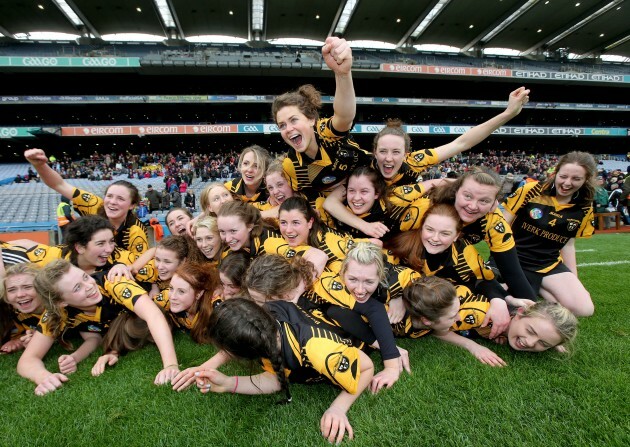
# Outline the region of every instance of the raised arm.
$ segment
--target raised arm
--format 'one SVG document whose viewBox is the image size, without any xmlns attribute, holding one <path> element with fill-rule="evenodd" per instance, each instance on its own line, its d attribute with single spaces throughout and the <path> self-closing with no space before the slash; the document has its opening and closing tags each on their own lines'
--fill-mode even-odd
<svg viewBox="0 0 630 447">
<path fill-rule="evenodd" d="M 500 127 L 519 114 L 523 106 L 528 102 L 530 90 L 524 87 L 520 87 L 510 93 L 507 108 L 501 113 L 487 121 L 472 128 L 451 142 L 445 145 L 435 148 L 438 155 L 439 163 L 475 146 L 485 139 Z"/>
<path fill-rule="evenodd" d="M 332 118 L 332 123 L 335 130 L 342 132 L 349 131 L 352 127 L 356 113 L 356 100 L 351 72 L 352 62 L 352 51 L 345 39 L 341 39 L 337 37 L 328 37 L 322 49 L 322 55 L 327 66 L 335 73 L 336 87 L 334 100 L 333 104 L 334 114 Z"/>
<path fill-rule="evenodd" d="M 44 151 L 40 149 L 30 149 L 25 151 L 24 155 L 38 173 L 42 181 L 49 187 L 65 197 L 72 200 L 75 188 L 69 184 L 55 171 L 47 164 L 48 160 Z"/>
</svg>

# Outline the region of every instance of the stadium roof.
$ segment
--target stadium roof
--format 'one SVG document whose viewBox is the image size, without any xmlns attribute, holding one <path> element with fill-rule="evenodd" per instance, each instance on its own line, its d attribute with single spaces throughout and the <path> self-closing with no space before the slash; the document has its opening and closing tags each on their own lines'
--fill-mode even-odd
<svg viewBox="0 0 630 447">
<path fill-rule="evenodd" d="M 39 32 L 64 33 L 66 40 L 80 38 L 79 43 L 97 43 L 103 40 L 125 41 L 124 34 L 139 34 L 156 36 L 154 40 L 174 44 L 200 41 L 197 36 L 231 36 L 254 45 L 283 38 L 298 38 L 321 42 L 329 35 L 338 33 L 350 41 L 369 41 L 386 43 L 391 47 L 411 49 L 420 45 L 442 45 L 468 51 L 496 48 L 517 50 L 513 54 L 528 55 L 553 50 L 582 57 L 606 55 L 630 56 L 630 1 L 626 0 L 396 0 L 320 0 L 311 2 L 279 0 L 56 0 L 3 0 L 0 4 L 0 32 L 6 42 L 14 39 L 51 40 L 39 36 Z"/>
</svg>

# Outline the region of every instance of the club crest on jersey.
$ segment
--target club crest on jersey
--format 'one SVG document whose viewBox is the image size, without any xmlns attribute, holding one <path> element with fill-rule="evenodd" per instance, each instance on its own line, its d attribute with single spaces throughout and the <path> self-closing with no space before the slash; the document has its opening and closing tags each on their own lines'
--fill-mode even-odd
<svg viewBox="0 0 630 447">
<path fill-rule="evenodd" d="M 425 156 L 423 153 L 419 153 L 414 156 L 414 160 L 417 162 L 419 162 L 423 160 Z"/>
<path fill-rule="evenodd" d="M 348 158 L 350 157 L 350 153 L 346 150 L 344 149 L 340 149 L 337 153 L 337 157 L 340 158 Z"/>
<path fill-rule="evenodd" d="M 409 211 L 405 216 L 403 220 L 403 222 L 406 222 L 410 220 L 411 218 L 411 214 Z"/>
<path fill-rule="evenodd" d="M 88 193 L 85 193 L 81 195 L 82 200 L 86 202 L 89 202 L 91 200 L 92 196 L 92 195 Z"/>
<path fill-rule="evenodd" d="M 470 325 L 474 325 L 476 321 L 474 315 L 468 315 L 464 318 L 464 322 Z"/>
<path fill-rule="evenodd" d="M 338 365 L 337 368 L 337 369 L 339 372 L 343 372 L 347 371 L 350 367 L 350 363 L 348 358 L 347 357 L 342 355 Z"/>
<path fill-rule="evenodd" d="M 333 281 L 331 285 L 331 288 L 338 291 L 343 290 L 343 285 L 340 283 L 336 281 Z"/>
<path fill-rule="evenodd" d="M 154 297 L 155 301 L 164 301 L 164 298 L 162 293 L 159 293 L 155 298 Z"/>
<path fill-rule="evenodd" d="M 144 268 L 139 269 L 138 274 L 141 275 L 145 275 L 147 274 L 147 270 L 146 267 L 142 267 Z"/>
<path fill-rule="evenodd" d="M 129 288 L 125 288 L 122 293 L 122 297 L 126 299 L 127 299 L 131 298 L 132 294 L 131 290 Z"/>
<path fill-rule="evenodd" d="M 320 130 L 320 132 L 323 132 L 326 128 L 326 123 L 322 121 L 319 126 Z"/>
<path fill-rule="evenodd" d="M 502 233 L 506 232 L 505 231 L 505 227 L 502 222 L 499 222 L 494 228 L 497 232 Z"/>
<path fill-rule="evenodd" d="M 409 186 L 403 186 L 403 192 L 404 194 L 408 194 L 412 192 L 413 190 L 413 188 Z"/>
<path fill-rule="evenodd" d="M 45 249 L 41 248 L 37 248 L 39 249 L 34 250 L 33 254 L 38 257 L 43 254 L 45 253 Z"/>
<path fill-rule="evenodd" d="M 480 236 L 476 234 L 471 234 L 473 235 L 469 235 L 468 238 L 473 242 L 471 243 L 475 244 L 479 242 L 480 242 L 481 238 Z"/>
<path fill-rule="evenodd" d="M 578 223 L 574 222 L 568 222 L 567 225 L 567 230 L 571 232 L 576 230 L 578 226 Z"/>
<path fill-rule="evenodd" d="M 327 176 L 322 179 L 322 183 L 327 184 L 333 183 L 336 179 L 336 177 L 334 176 Z"/>
<path fill-rule="evenodd" d="M 136 251 L 139 252 L 143 252 L 143 247 L 145 246 L 141 243 L 137 244 L 136 245 Z"/>
<path fill-rule="evenodd" d="M 286 254 L 286 258 L 291 258 L 295 257 L 296 253 L 296 251 L 292 249 L 289 249 Z"/>
<path fill-rule="evenodd" d="M 543 214 L 541 209 L 537 208 L 534 208 L 530 210 L 529 214 L 531 218 L 537 220 L 541 218 Z"/>
</svg>

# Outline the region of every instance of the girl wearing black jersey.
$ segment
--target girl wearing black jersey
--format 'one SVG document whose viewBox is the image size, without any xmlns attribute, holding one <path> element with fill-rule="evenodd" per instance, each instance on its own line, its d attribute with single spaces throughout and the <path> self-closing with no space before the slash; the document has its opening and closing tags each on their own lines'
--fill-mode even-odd
<svg viewBox="0 0 630 447">
<path fill-rule="evenodd" d="M 37 330 L 28 344 L 17 365 L 18 374 L 36 383 L 35 393 L 40 396 L 55 390 L 68 380 L 66 374 L 76 371 L 78 363 L 85 358 L 99 346 L 102 338 L 100 334 L 104 333 L 117 315 L 125 311 L 131 311 L 147 322 L 151 334 L 161 354 L 163 367 L 154 380 L 157 385 L 169 382 L 178 372 L 177 360 L 169 327 L 163 314 L 142 288 L 132 281 L 123 280 L 116 283 L 110 282 L 101 275 L 97 281 L 82 270 L 63 260 L 56 260 L 42 269 L 37 275 L 34 282 L 37 292 L 42 299 L 46 310 L 39 323 Z M 83 344 L 70 355 L 64 355 L 59 358 L 59 373 L 53 373 L 47 370 L 42 360 L 56 339 L 67 345 L 63 338 L 66 332 L 73 329 L 79 331 L 84 340 Z"/>
<path fill-rule="evenodd" d="M 347 433 L 349 438 L 353 439 L 353 429 L 348 420 L 347 413 L 351 405 L 369 384 L 373 373 L 373 366 L 369 357 L 346 340 L 322 327 L 315 321 L 309 318 L 292 303 L 280 301 L 267 303 L 264 308 L 247 299 L 235 298 L 224 303 L 213 312 L 208 328 L 208 334 L 214 345 L 231 358 L 262 361 L 265 372 L 255 375 L 229 377 L 214 369 L 204 369 L 196 372 L 197 386 L 204 392 L 250 394 L 269 394 L 284 390 L 287 402 L 291 401 L 289 382 L 307 383 L 311 382 L 328 381 L 341 388 L 341 392 L 324 413 L 320 422 L 320 432 L 330 443 L 335 442 L 339 444 Z"/>
<path fill-rule="evenodd" d="M 98 214 L 107 218 L 113 227 L 117 246 L 127 250 L 139 256 L 148 249 L 148 240 L 145 225 L 137 219 L 133 211 L 140 201 L 140 195 L 136 187 L 127 181 L 121 180 L 114 182 L 107 187 L 103 198 L 98 197 L 91 193 L 76 188 L 68 183 L 55 171 L 47 164 L 48 160 L 43 150 L 39 149 L 30 149 L 25 152 L 25 157 L 34 167 L 46 185 L 72 201 L 75 210 L 82 216 L 90 214 Z"/>
<path fill-rule="evenodd" d="M 594 233 L 592 204 L 595 193 L 596 162 L 590 154 L 583 152 L 572 152 L 561 157 L 551 177 L 543 183 L 531 182 L 518 189 L 504 202 L 506 220 L 512 224 L 520 262 L 532 286 L 545 299 L 554 302 L 558 302 L 568 308 L 578 316 L 591 316 L 594 311 L 594 306 L 590 295 L 578 278 L 575 244 L 575 237 L 589 237 Z"/>
</svg>

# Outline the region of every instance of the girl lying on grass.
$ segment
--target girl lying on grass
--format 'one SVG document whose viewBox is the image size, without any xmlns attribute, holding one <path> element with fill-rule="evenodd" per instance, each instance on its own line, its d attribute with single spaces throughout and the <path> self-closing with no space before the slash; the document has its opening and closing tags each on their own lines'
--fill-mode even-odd
<svg viewBox="0 0 630 447">
<path fill-rule="evenodd" d="M 178 372 L 177 360 L 170 330 L 163 314 L 147 295 L 145 291 L 134 282 L 125 280 L 114 283 L 110 282 L 100 275 L 95 279 L 66 260 L 56 260 L 44 267 L 36 276 L 34 282 L 35 289 L 43 301 L 45 311 L 31 340 L 28 344 L 17 365 L 18 374 L 36 383 L 35 393 L 40 396 L 55 390 L 68 380 L 66 374 L 76 371 L 78 363 L 84 359 L 100 345 L 103 336 L 114 319 L 123 312 L 131 311 L 147 322 L 149 329 L 162 357 L 163 369 L 156 375 L 155 384 L 163 384 L 169 382 Z M 59 373 L 52 373 L 46 369 L 42 360 L 57 339 L 63 346 L 70 346 L 65 338 L 71 330 L 78 331 L 84 340 L 83 344 L 70 355 L 64 355 L 59 358 Z"/>
<path fill-rule="evenodd" d="M 467 331 L 473 329 L 483 336 L 488 337 L 489 328 L 481 328 L 480 324 L 489 306 L 488 300 L 476 300 L 470 291 L 464 292 L 461 286 L 456 289 L 453 285 L 444 279 L 433 276 L 416 280 L 403 291 L 403 300 L 407 312 L 404 319 L 395 330 L 396 335 L 417 338 L 430 333 L 441 340 L 465 348 L 481 362 L 493 366 L 505 366 L 506 364 L 498 355 L 468 338 L 459 335 L 456 331 Z M 540 302 L 526 307 L 520 307 L 512 317 L 506 331 L 497 338 L 497 342 L 507 341 L 511 348 L 518 351 L 541 352 L 553 348 L 563 352 L 574 341 L 577 331 L 577 320 L 569 310 L 556 303 Z"/>
<path fill-rule="evenodd" d="M 269 394 L 284 390 L 287 403 L 291 401 L 289 382 L 301 383 L 327 380 L 340 387 L 342 391 L 323 414 L 320 423 L 320 432 L 330 442 L 340 443 L 347 431 L 349 439 L 353 439 L 353 429 L 346 414 L 352 404 L 371 381 L 374 368 L 369 357 L 359 349 L 350 345 L 349 341 L 319 326 L 294 304 L 283 301 L 268 302 L 262 308 L 252 301 L 242 298 L 235 298 L 225 302 L 213 312 L 208 327 L 208 335 L 217 348 L 230 357 L 262 362 L 265 372 L 256 375 L 228 377 L 215 369 L 205 369 L 195 373 L 197 385 L 202 392 L 253 394 Z"/>
<path fill-rule="evenodd" d="M 10 339 L 0 347 L 0 353 L 5 354 L 16 352 L 25 348 L 31 338 L 44 311 L 42 301 L 34 288 L 33 281 L 39 269 L 31 263 L 23 263 L 10 266 L 6 271 L 5 276 L 0 283 L 0 299 L 12 307 L 10 314 L 12 322 L 10 326 Z"/>
</svg>

